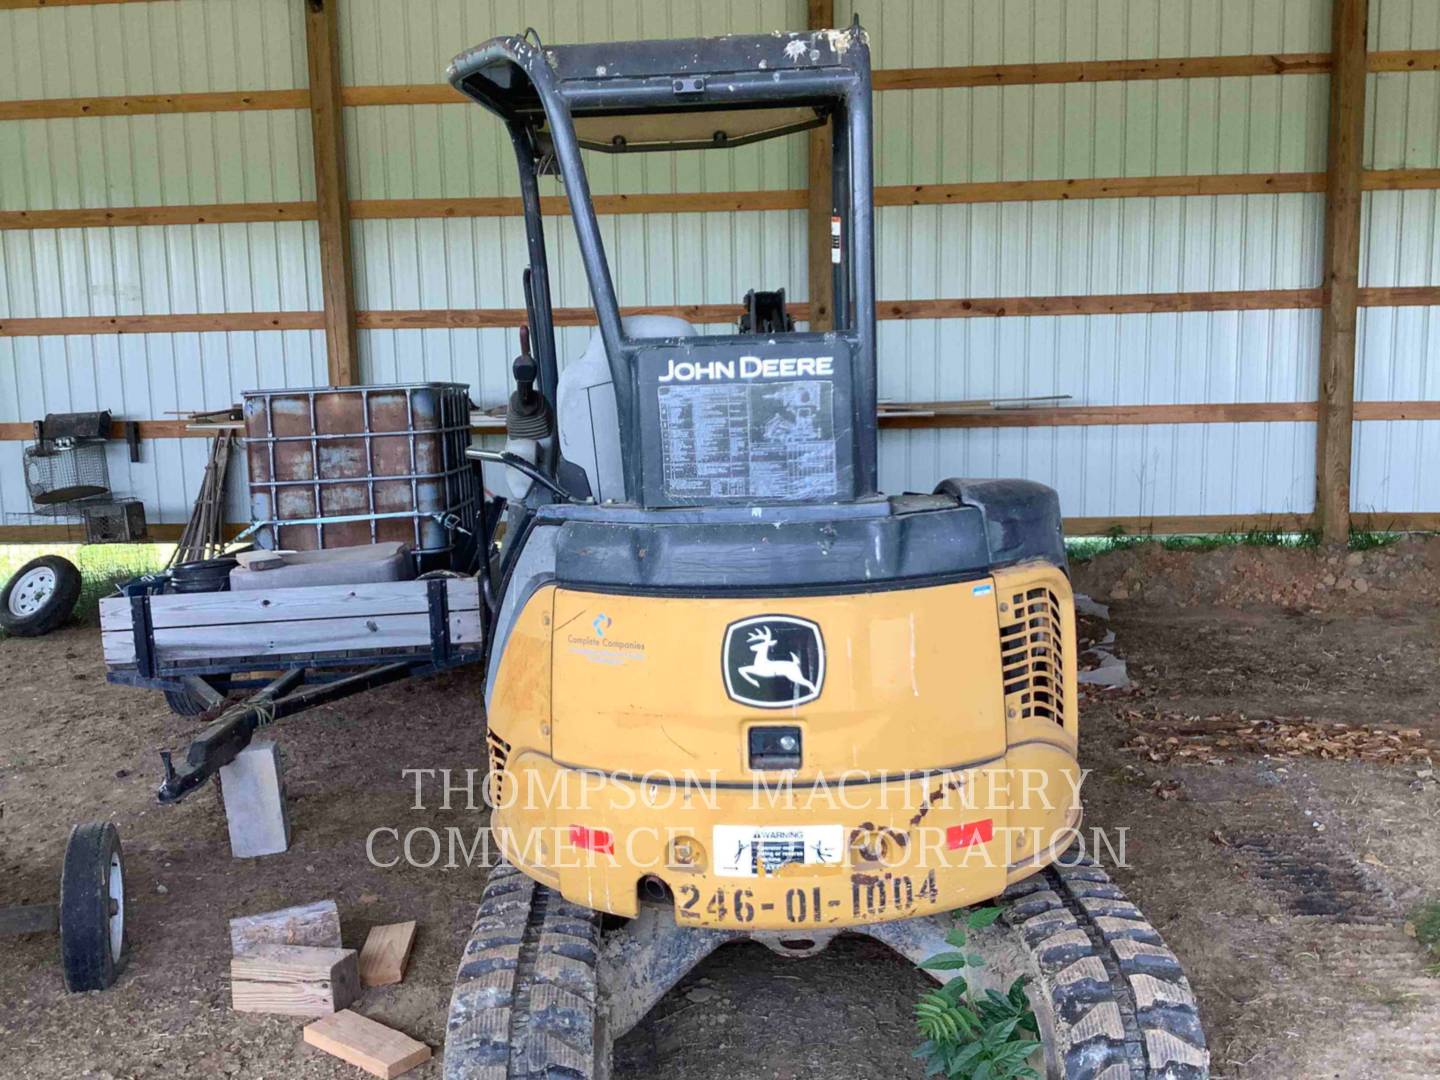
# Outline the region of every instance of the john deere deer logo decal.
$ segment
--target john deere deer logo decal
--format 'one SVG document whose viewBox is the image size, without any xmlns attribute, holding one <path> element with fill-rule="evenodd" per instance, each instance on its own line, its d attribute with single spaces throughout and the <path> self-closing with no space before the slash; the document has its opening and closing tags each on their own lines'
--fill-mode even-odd
<svg viewBox="0 0 1440 1080">
<path fill-rule="evenodd" d="M 824 647 L 819 627 L 811 621 L 789 615 L 764 615 L 741 620 L 727 626 L 723 653 L 725 685 L 728 695 L 737 702 L 763 708 L 793 707 L 814 700 L 821 692 L 824 676 Z"/>
</svg>

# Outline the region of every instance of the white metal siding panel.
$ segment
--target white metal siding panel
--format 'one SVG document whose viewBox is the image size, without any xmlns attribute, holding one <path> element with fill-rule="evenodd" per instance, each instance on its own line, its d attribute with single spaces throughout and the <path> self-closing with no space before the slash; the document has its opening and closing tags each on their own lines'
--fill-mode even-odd
<svg viewBox="0 0 1440 1080">
<path fill-rule="evenodd" d="M 1359 512 L 1396 513 L 1440 509 L 1440 421 L 1368 421 L 1357 423 L 1352 472 L 1352 507 Z M 1362 309 L 1358 325 L 1356 399 L 1360 400 L 1440 400 L 1440 341 L 1432 341 L 1432 328 L 1440 310 L 1432 307 Z M 1440 191 L 1366 192 L 1362 204 L 1361 285 L 1382 287 L 1440 284 Z M 1440 72 L 1374 73 L 1367 78 L 1366 168 L 1440 168 Z M 1430 0 L 1371 0 L 1369 38 L 1372 50 L 1440 49 L 1440 5 Z"/>
<path fill-rule="evenodd" d="M 1324 77 L 1276 76 L 887 92 L 877 95 L 877 184 L 900 184 L 1323 170 L 1328 89 Z M 1099 200 L 881 209 L 876 225 L 879 296 L 887 298 L 1029 296 L 1313 287 L 1318 284 L 1324 209 L 1319 194 Z M 883 397 L 916 400 L 1067 394 L 1074 405 L 1314 400 L 1317 380 L 1318 312 L 1280 311 L 919 321 L 881 324 L 880 386 Z M 883 485 L 925 490 L 947 475 L 1022 475 L 1056 485 L 1068 516 L 1305 512 L 1313 508 L 1313 423 L 885 432 L 881 441 Z M 885 5 L 885 18 L 868 19 L 876 68 L 1317 51 L 1328 48 L 1329 5 L 1301 0 L 1217 4 L 1148 0 L 1052 3 L 917 0 Z M 848 21 L 851 5 L 840 3 L 836 21 Z"/>
<path fill-rule="evenodd" d="M 756 32 L 804 27 L 807 6 L 798 0 L 719 3 L 611 0 L 575 8 L 565 4 L 461 4 L 452 0 L 355 0 L 342 9 L 342 70 L 349 85 L 439 83 L 452 56 L 497 34 L 518 32 L 533 25 L 545 42 L 596 41 Z M 772 212 L 605 215 L 600 225 L 621 305 L 736 303 L 749 288 L 787 286 L 798 299 L 806 292 L 805 214 Z M 520 219 L 361 220 L 353 226 L 358 308 L 522 308 L 521 274 L 528 257 Z M 388 106 L 345 110 L 351 193 L 361 199 L 518 196 L 514 154 L 502 125 L 483 109 L 462 101 L 454 105 Z M 622 155 L 584 152 L 591 189 L 600 194 L 801 189 L 807 184 L 804 136 L 724 152 Z M 471 383 L 476 401 L 488 407 L 507 399 L 510 360 L 519 348 L 515 330 L 363 330 L 359 336 L 364 377 L 383 381 L 443 377 Z M 568 217 L 546 217 L 555 304 L 588 308 L 589 291 Z M 564 328 L 557 333 L 561 364 L 585 350 L 590 328 Z M 564 194 L 556 179 L 542 178 L 542 194 Z"/>
<path fill-rule="evenodd" d="M 0 210 L 311 200 L 314 193 L 309 117 L 303 110 L 0 121 Z M 319 309 L 318 232 L 313 223 L 251 224 L 0 231 L 0 316 L 17 317 Z M 0 99 L 35 99 L 305 87 L 306 69 L 302 8 L 288 0 L 180 0 L 174 3 L 101 5 L 0 11 Z M 325 380 L 324 334 L 308 331 L 0 338 L 0 422 L 27 422 L 50 412 L 110 408 L 117 417 L 165 419 L 177 410 L 225 406 L 256 385 L 311 385 Z M 144 442 L 141 463 L 131 464 L 121 442 L 109 447 L 110 478 L 115 491 L 144 499 L 150 522 L 183 522 L 203 473 L 207 444 L 195 438 Z M 30 512 L 20 465 L 21 443 L 0 443 L 0 520 Z"/>
<path fill-rule="evenodd" d="M 878 184 L 1323 170 L 1328 87 L 1323 75 L 888 92 L 876 96 Z M 881 299 L 1306 287 L 1318 284 L 1324 199 L 1315 194 L 894 208 L 877 215 Z M 881 322 L 881 394 L 898 399 L 1070 394 L 1075 404 L 1314 400 L 1319 314 L 1287 311 Z M 944 475 L 1026 475 L 1057 485 L 1069 515 L 1301 512 L 1313 505 L 1313 423 L 886 432 L 880 442 L 885 487 L 926 489 Z M 0 210 L 314 199 L 308 115 L 299 111 L 0 122 Z M 1322 0 L 887 0 L 882 6 L 837 2 L 837 25 L 860 7 L 879 68 L 1327 50 L 1330 4 Z M 301 6 L 291 0 L 185 0 L 0 12 L 0 99 L 303 86 L 307 80 Z M 314 224 L 20 231 L 0 234 L 0 316 L 318 309 L 320 301 Z M 108 406 L 134 418 L 234 400 L 242 389 L 323 381 L 323 334 L 278 332 L 0 339 L 0 420 L 29 420 L 47 410 Z M 342 73 L 346 84 L 436 83 L 452 55 L 493 35 L 535 26 L 545 41 L 672 37 L 803 27 L 802 0 L 603 0 L 595 3 L 441 0 L 349 0 L 342 8 Z M 806 296 L 805 213 L 796 212 L 608 216 L 601 220 L 622 304 L 727 303 L 759 285 Z M 356 221 L 357 304 L 361 309 L 519 307 L 524 234 L 517 219 Z M 351 195 L 363 199 L 516 195 L 513 154 L 501 127 L 476 106 L 458 105 L 346 109 Z M 803 138 L 724 153 L 586 157 L 595 193 L 797 189 L 806 183 Z M 438 378 L 466 381 L 486 406 L 505 399 L 515 330 L 361 331 L 362 373 L 374 381 Z M 1362 422 L 1356 440 L 1356 509 L 1435 510 L 1440 422 Z M 1366 194 L 1362 284 L 1440 285 L 1436 192 Z M 1440 167 L 1440 73 L 1370 75 L 1366 167 Z M 1430 308 L 1362 311 L 1357 396 L 1362 400 L 1436 399 Z M 150 504 L 152 520 L 181 520 L 200 473 L 202 441 L 149 443 L 143 464 L 111 463 Z M 1371 0 L 1372 49 L 1440 48 L 1440 5 L 1428 0 Z M 557 304 L 590 303 L 568 219 L 547 218 Z M 23 512 L 17 444 L 0 444 L 0 512 Z M 582 352 L 591 330 L 560 331 L 561 361 Z"/>
</svg>

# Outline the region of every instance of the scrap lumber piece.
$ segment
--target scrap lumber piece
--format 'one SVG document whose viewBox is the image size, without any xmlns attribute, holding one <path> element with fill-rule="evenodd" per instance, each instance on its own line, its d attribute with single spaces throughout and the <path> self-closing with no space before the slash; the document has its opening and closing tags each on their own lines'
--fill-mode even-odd
<svg viewBox="0 0 1440 1080">
<path fill-rule="evenodd" d="M 431 1058 L 431 1047 L 350 1010 L 343 1010 L 305 1026 L 304 1032 L 305 1042 L 379 1077 L 388 1079 L 399 1076 Z"/>
<path fill-rule="evenodd" d="M 287 945 L 258 945 L 231 959 L 232 1009 L 241 1012 L 260 1012 L 302 1016 L 327 1016 L 347 1007 L 361 995 L 356 950 Z"/>
<path fill-rule="evenodd" d="M 340 949 L 342 945 L 338 908 L 334 900 L 324 900 L 269 912 L 230 919 L 230 932 L 233 956 L 240 956 L 258 945 L 296 945 Z"/>
<path fill-rule="evenodd" d="M 402 981 L 414 941 L 417 922 L 412 920 L 399 923 L 372 927 L 359 956 L 359 967 L 362 984 L 367 987 L 391 985 Z"/>
</svg>

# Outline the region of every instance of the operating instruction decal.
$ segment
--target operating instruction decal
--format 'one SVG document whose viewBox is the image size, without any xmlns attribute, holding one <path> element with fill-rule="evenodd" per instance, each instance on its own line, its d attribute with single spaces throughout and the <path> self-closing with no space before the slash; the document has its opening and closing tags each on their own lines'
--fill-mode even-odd
<svg viewBox="0 0 1440 1080">
<path fill-rule="evenodd" d="M 667 497 L 680 499 L 743 498 L 803 500 L 830 498 L 837 494 L 837 464 L 832 382 L 825 378 L 800 378 L 771 381 L 711 382 L 686 381 L 671 368 L 672 381 L 662 378 L 658 392 L 664 491 Z M 789 370 L 809 375 L 817 361 L 799 365 L 787 359 Z"/>
</svg>

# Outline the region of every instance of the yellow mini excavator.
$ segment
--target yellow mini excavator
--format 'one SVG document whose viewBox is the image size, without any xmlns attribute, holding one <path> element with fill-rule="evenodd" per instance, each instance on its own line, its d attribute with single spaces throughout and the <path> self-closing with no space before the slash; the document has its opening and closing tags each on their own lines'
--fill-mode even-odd
<svg viewBox="0 0 1440 1080">
<path fill-rule="evenodd" d="M 871 935 L 920 963 L 942 949 L 954 909 L 997 902 L 1005 913 L 966 944 L 988 962 L 965 973 L 975 990 L 1024 976 L 1039 1035 L 1035 1069 L 1054 1078 L 1207 1077 L 1209 1060 L 1190 988 L 1171 950 L 1097 865 L 1074 848 L 1080 822 L 1074 611 L 1056 494 L 1022 480 L 948 480 L 926 495 L 877 492 L 877 408 L 871 83 L 867 34 L 851 29 L 705 39 L 546 46 L 531 33 L 493 39 L 454 60 L 449 81 L 504 122 L 515 149 L 528 238 L 527 310 L 503 450 L 471 450 L 507 498 L 492 500 L 482 582 L 490 617 L 485 692 L 493 832 L 504 855 L 487 882 L 453 994 L 445 1056 L 447 1078 L 599 1077 L 609 1074 L 612 1044 L 712 949 L 745 937 L 791 957 L 817 953 L 839 932 Z M 675 315 L 622 316 L 581 154 L 726 149 L 824 126 L 831 132 L 833 330 L 797 330 L 782 291 L 751 291 L 736 333 L 705 334 Z M 560 369 L 538 178 L 560 176 L 598 326 L 587 349 Z M 761 242 L 787 245 L 790 229 Z"/>
</svg>

